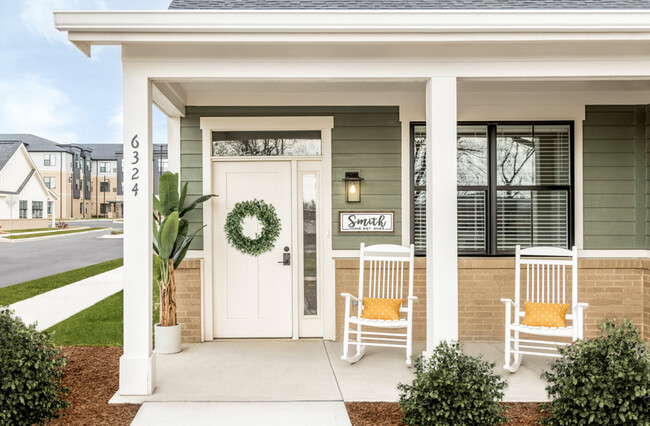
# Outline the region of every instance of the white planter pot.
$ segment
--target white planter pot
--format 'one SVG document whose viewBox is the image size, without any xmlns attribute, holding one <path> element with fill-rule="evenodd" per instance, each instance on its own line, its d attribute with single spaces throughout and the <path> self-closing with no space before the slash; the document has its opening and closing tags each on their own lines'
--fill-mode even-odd
<svg viewBox="0 0 650 426">
<path fill-rule="evenodd" d="M 174 326 L 168 326 L 164 327 L 159 324 L 155 324 L 155 352 L 158 354 L 171 354 L 181 352 L 181 325 L 180 323 Z"/>
</svg>

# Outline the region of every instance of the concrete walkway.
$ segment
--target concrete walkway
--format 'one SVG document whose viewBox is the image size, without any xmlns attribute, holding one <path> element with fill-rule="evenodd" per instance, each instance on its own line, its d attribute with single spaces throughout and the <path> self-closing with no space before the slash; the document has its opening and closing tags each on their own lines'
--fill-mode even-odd
<svg viewBox="0 0 650 426">
<path fill-rule="evenodd" d="M 53 290 L 13 304 L 8 307 L 15 311 L 15 315 L 21 318 L 27 325 L 37 321 L 37 330 L 44 330 L 112 295 L 123 289 L 123 266 Z"/>
<path fill-rule="evenodd" d="M 260 425 L 271 426 L 351 426 L 344 403 L 338 402 L 188 402 L 162 403 L 151 402 L 143 403 L 131 425 L 134 426 L 165 426 L 188 425 L 199 426 L 203 425 L 226 426 L 256 426 Z"/>
</svg>

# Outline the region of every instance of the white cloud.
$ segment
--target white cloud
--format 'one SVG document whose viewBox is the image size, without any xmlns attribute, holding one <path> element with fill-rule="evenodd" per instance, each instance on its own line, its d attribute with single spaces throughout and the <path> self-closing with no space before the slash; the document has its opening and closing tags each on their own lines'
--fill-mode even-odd
<svg viewBox="0 0 650 426">
<path fill-rule="evenodd" d="M 22 8 L 20 15 L 20 20 L 28 29 L 53 43 L 60 43 L 72 46 L 67 39 L 67 33 L 58 31 L 54 26 L 53 13 L 54 10 L 77 10 L 106 9 L 106 4 L 100 0 L 25 0 L 21 2 Z"/>
<path fill-rule="evenodd" d="M 10 81 L 0 79 L 0 127 L 3 133 L 31 133 L 61 143 L 78 142 L 78 134 L 73 130 L 80 114 L 79 109 L 64 92 L 56 88 L 50 81 L 31 75 L 26 75 L 20 78 Z"/>
</svg>

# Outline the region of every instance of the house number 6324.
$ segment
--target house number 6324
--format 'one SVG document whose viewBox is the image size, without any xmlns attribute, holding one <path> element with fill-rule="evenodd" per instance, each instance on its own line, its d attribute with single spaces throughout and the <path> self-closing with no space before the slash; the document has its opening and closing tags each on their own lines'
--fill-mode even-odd
<svg viewBox="0 0 650 426">
<path fill-rule="evenodd" d="M 137 134 L 131 139 L 131 146 L 133 149 L 133 157 L 131 163 L 132 167 L 131 170 L 132 176 L 131 174 L 131 179 L 133 182 L 132 192 L 135 194 L 133 195 L 137 197 L 139 189 L 138 188 L 139 170 L 136 166 L 139 162 L 139 142 L 137 139 Z"/>
</svg>

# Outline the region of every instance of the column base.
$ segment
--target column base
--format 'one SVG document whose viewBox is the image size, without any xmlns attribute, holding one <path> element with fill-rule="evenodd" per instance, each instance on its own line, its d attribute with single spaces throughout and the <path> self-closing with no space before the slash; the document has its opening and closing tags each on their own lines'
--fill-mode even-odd
<svg viewBox="0 0 650 426">
<path fill-rule="evenodd" d="M 155 355 L 152 354 L 147 357 L 128 357 L 124 355 L 120 358 L 119 383 L 118 395 L 150 395 L 154 392 L 156 382 L 155 377 Z"/>
</svg>

